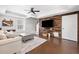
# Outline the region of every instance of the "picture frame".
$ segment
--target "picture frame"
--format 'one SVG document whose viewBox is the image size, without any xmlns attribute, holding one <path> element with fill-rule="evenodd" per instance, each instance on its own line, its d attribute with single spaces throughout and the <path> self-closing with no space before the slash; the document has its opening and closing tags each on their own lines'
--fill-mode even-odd
<svg viewBox="0 0 79 59">
<path fill-rule="evenodd" d="M 11 19 L 9 20 L 4 19 L 2 22 L 2 26 L 11 26 L 9 27 L 13 26 L 13 21 Z"/>
</svg>

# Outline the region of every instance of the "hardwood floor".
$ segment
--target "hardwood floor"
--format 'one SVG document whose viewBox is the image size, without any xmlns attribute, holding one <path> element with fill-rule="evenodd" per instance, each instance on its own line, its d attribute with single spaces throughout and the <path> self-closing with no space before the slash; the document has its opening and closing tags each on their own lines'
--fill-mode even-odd
<svg viewBox="0 0 79 59">
<path fill-rule="evenodd" d="M 29 52 L 26 54 L 78 54 L 79 52 L 79 46 L 76 42 L 62 39 L 62 40 L 58 38 L 50 38 L 50 40 L 49 40 L 43 44 Z"/>
</svg>

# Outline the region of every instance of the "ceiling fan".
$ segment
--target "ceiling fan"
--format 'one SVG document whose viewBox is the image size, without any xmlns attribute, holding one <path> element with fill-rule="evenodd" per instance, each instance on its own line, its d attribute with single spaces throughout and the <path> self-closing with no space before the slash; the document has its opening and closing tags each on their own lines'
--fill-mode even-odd
<svg viewBox="0 0 79 59">
<path fill-rule="evenodd" d="M 34 8 L 31 8 L 28 13 L 31 13 L 36 14 L 36 12 L 41 12 L 38 10 L 34 10 Z M 25 11 L 27 11 L 26 9 Z"/>
</svg>

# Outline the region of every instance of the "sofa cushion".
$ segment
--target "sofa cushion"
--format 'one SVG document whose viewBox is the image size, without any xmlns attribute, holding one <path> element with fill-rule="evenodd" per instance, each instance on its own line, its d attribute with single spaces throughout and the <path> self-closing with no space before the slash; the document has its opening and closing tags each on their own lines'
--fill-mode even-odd
<svg viewBox="0 0 79 59">
<path fill-rule="evenodd" d="M 5 39 L 7 39 L 6 35 L 1 33 L 0 34 L 0 40 Z"/>
<path fill-rule="evenodd" d="M 0 30 L 0 34 L 3 34 L 5 32 L 2 30 Z"/>
<path fill-rule="evenodd" d="M 22 37 L 18 36 L 14 38 L 4 39 L 6 40 L 0 40 L 0 45 L 2 45 L 14 42 L 20 40 L 21 42 Z"/>
</svg>

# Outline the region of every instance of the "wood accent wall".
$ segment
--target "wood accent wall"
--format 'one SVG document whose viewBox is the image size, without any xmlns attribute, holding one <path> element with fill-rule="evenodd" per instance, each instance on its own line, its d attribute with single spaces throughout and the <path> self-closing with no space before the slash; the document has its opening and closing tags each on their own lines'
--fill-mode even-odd
<svg viewBox="0 0 79 59">
<path fill-rule="evenodd" d="M 57 30 L 57 32 L 61 31 L 61 27 L 62 21 L 61 16 L 55 16 L 53 17 L 54 23 L 54 30 L 52 30 L 56 32 Z"/>
<path fill-rule="evenodd" d="M 54 20 L 54 28 L 53 26 L 51 32 L 61 32 L 61 25 L 62 23 L 61 16 L 49 16 L 51 17 L 41 18 L 39 20 L 39 34 L 42 35 L 42 33 L 46 32 L 50 32 L 49 29 L 43 28 L 42 25 L 42 21 L 51 19 Z"/>
</svg>

